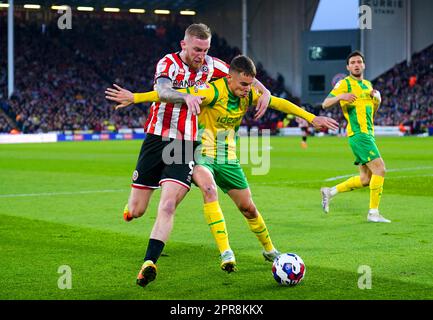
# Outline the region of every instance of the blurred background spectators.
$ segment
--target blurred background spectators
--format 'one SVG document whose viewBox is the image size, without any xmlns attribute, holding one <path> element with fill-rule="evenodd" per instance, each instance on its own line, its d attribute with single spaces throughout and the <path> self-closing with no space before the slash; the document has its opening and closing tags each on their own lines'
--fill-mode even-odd
<svg viewBox="0 0 433 320">
<path fill-rule="evenodd" d="M 177 20 L 162 19 L 154 23 L 146 23 L 130 15 L 82 14 L 74 16 L 72 30 L 59 30 L 56 18 L 49 22 L 39 19 L 27 20 L 24 15 L 17 14 L 15 21 L 15 93 L 7 100 L 7 54 L 6 41 L 0 41 L 0 132 L 10 132 L 14 129 L 24 133 L 32 133 L 58 131 L 91 130 L 95 132 L 116 131 L 121 128 L 140 128 L 146 120 L 149 104 L 142 104 L 137 106 L 115 111 L 112 104 L 105 99 L 104 89 L 116 83 L 135 92 L 152 91 L 154 70 L 157 61 L 168 53 L 180 50 L 179 42 L 183 37 L 184 31 L 191 21 L 181 18 Z M 383 101 L 376 117 L 375 125 L 400 125 L 411 133 L 424 133 L 429 126 L 433 126 L 433 46 L 415 55 L 410 66 L 401 63 L 374 81 L 374 87 L 381 92 Z M 254 108 L 244 117 L 243 124 L 248 127 L 269 128 L 275 134 L 280 127 L 297 125 L 294 119 L 270 109 L 260 121 L 254 120 Z M 286 89 L 285 79 L 279 74 L 275 80 L 269 75 L 260 62 L 256 62 L 258 71 L 257 78 L 275 95 L 289 100 L 301 106 L 301 101 Z M 228 62 L 240 52 L 238 48 L 230 47 L 224 39 L 214 33 L 209 54 Z M 324 111 L 318 106 L 303 104 L 305 109 L 316 114 L 331 116 L 345 126 L 345 121 L 339 107 Z M 1 39 L 6 39 L 6 19 L 1 19 L 0 27 Z"/>
</svg>

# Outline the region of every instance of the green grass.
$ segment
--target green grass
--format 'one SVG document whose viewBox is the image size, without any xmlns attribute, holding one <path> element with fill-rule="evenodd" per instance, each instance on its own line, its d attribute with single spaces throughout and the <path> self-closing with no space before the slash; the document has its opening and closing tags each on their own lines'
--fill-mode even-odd
<svg viewBox="0 0 433 320">
<path fill-rule="evenodd" d="M 305 260 L 307 270 L 305 279 L 297 287 L 281 287 L 273 280 L 270 263 L 264 261 L 257 240 L 229 198 L 220 191 L 221 205 L 225 213 L 231 244 L 236 254 L 239 272 L 225 275 L 219 268 L 219 255 L 202 213 L 202 199 L 198 189 L 194 188 L 178 208 L 172 234 L 159 261 L 157 280 L 144 289 L 135 286 L 135 277 L 141 265 L 151 228 L 155 219 L 159 193 L 155 194 L 146 215 L 130 223 L 122 221 L 121 213 L 129 194 L 130 179 L 142 141 L 97 142 L 9 145 L 0 145 L 0 299 L 254 299 L 258 300 L 313 299 L 433 299 L 433 240 L 432 236 L 433 170 L 433 140 L 429 138 L 377 138 L 377 142 L 388 169 L 380 211 L 393 222 L 389 224 L 371 224 L 366 222 L 369 197 L 368 188 L 340 195 L 332 202 L 330 215 L 321 212 L 319 188 L 341 182 L 344 178 L 326 182 L 329 178 L 348 175 L 357 172 L 346 138 L 310 138 L 308 150 L 299 148 L 300 138 L 271 138 L 271 171 L 265 176 L 251 175 L 251 166 L 244 166 L 256 204 L 267 222 L 274 243 L 282 252 L 296 252 Z M 372 289 L 363 291 L 358 288 L 358 267 L 366 264 L 372 268 Z M 72 271 L 72 289 L 60 290 L 57 284 L 60 277 L 58 267 L 69 265 Z"/>
</svg>

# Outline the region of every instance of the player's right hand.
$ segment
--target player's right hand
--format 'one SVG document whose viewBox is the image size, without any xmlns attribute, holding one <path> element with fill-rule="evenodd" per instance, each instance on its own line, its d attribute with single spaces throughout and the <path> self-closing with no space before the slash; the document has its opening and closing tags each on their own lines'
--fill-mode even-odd
<svg viewBox="0 0 433 320">
<path fill-rule="evenodd" d="M 204 97 L 200 96 L 196 96 L 189 94 L 187 94 L 184 99 L 186 104 L 187 105 L 189 110 L 191 110 L 192 114 L 196 115 L 200 114 L 200 104 L 201 104 Z"/>
<path fill-rule="evenodd" d="M 322 116 L 316 116 L 313 120 L 312 122 L 313 126 L 317 129 L 323 129 L 338 130 L 339 126 L 338 122 L 335 120 L 331 118 Z"/>
<path fill-rule="evenodd" d="M 105 92 L 106 96 L 106 99 L 119 103 L 115 108 L 117 111 L 117 109 L 126 107 L 134 103 L 134 98 L 133 93 L 121 87 L 116 84 L 113 84 L 113 85 L 115 89 L 111 88 L 107 88 Z"/>
<path fill-rule="evenodd" d="M 341 94 L 339 97 L 340 100 L 349 101 L 347 102 L 352 103 L 357 99 L 356 95 L 355 95 L 351 93 L 344 93 L 346 94 Z"/>
</svg>

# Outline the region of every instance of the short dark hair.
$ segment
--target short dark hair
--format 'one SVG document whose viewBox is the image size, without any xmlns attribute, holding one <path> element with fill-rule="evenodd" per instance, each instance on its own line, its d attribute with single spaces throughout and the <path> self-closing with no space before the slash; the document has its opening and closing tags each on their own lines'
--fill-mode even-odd
<svg viewBox="0 0 433 320">
<path fill-rule="evenodd" d="M 349 55 L 346 60 L 347 65 L 349 65 L 349 60 L 353 57 L 360 56 L 365 64 L 365 58 L 364 56 L 360 51 L 356 50 L 349 54 Z"/>
<path fill-rule="evenodd" d="M 248 76 L 255 77 L 257 73 L 255 65 L 253 61 L 248 57 L 244 55 L 239 55 L 232 59 L 229 70 L 229 72 L 235 71 L 233 72 L 243 73 Z"/>
</svg>

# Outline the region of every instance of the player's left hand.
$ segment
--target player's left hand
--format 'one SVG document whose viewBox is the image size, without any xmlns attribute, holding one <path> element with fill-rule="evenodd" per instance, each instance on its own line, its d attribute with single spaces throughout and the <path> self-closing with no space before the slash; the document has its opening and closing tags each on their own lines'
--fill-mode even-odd
<svg viewBox="0 0 433 320">
<path fill-rule="evenodd" d="M 200 105 L 205 97 L 201 96 L 195 96 L 190 94 L 186 94 L 184 98 L 186 104 L 189 110 L 195 115 L 199 115 L 201 111 L 200 109 Z"/>
<path fill-rule="evenodd" d="M 112 85 L 116 88 L 115 89 L 111 88 L 107 88 L 105 92 L 106 96 L 106 99 L 119 103 L 115 108 L 117 111 L 117 109 L 126 107 L 134 103 L 134 98 L 133 93 L 115 84 Z"/>
<path fill-rule="evenodd" d="M 325 128 L 333 130 L 338 130 L 339 126 L 338 122 L 332 118 L 320 116 L 316 116 L 312 122 L 313 126 L 317 129 L 321 129 Z"/>
<path fill-rule="evenodd" d="M 261 118 L 265 113 L 268 107 L 270 100 L 271 95 L 270 91 L 268 91 L 263 94 L 262 94 L 258 100 L 256 108 L 256 112 L 254 118 L 254 120 L 257 120 Z"/>
</svg>

